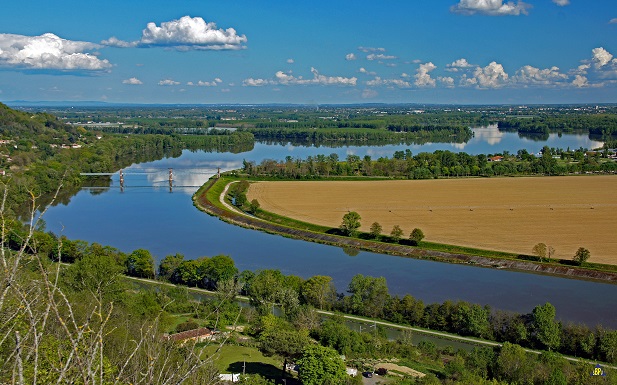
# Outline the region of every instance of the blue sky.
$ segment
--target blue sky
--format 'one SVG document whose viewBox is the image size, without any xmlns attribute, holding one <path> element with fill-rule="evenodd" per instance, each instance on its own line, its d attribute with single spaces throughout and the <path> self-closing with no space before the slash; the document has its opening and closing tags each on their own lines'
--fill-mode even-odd
<svg viewBox="0 0 617 385">
<path fill-rule="evenodd" d="M 4 0 L 0 17 L 0 100 L 99 101 L 130 103 L 375 103 L 449 103 L 456 104 L 617 103 L 617 5 L 614 0 L 537 0 L 515 1 L 491 0 L 337 0 L 312 2 L 235 0 L 213 2 L 206 0 L 57 1 L 24 1 Z"/>
</svg>

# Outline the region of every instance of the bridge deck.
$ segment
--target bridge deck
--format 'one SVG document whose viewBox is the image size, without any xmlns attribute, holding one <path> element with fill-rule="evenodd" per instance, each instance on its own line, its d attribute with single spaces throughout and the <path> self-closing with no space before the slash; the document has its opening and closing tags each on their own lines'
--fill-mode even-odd
<svg viewBox="0 0 617 385">
<path fill-rule="evenodd" d="M 80 173 L 80 176 L 111 176 L 115 174 L 116 173 Z"/>
</svg>

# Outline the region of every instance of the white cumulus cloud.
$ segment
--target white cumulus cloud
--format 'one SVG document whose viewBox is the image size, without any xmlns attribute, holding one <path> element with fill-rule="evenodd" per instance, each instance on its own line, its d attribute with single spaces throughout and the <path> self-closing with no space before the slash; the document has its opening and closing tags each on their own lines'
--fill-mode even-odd
<svg viewBox="0 0 617 385">
<path fill-rule="evenodd" d="M 596 68 L 600 68 L 610 63 L 614 56 L 602 47 L 597 47 L 599 48 L 594 48 L 592 51 L 593 57 L 593 61 Z"/>
<path fill-rule="evenodd" d="M 572 83 L 575 86 L 581 88 L 589 86 L 589 85 L 587 77 L 580 75 L 576 75 L 576 76 Z"/>
<path fill-rule="evenodd" d="M 554 3 L 560 6 L 565 6 L 570 4 L 570 0 L 553 0 L 553 4 Z"/>
<path fill-rule="evenodd" d="M 471 64 L 464 58 L 462 58 L 457 60 L 452 63 L 446 65 L 446 70 L 449 71 L 453 72 L 457 72 L 461 69 L 465 69 L 474 67 L 475 66 Z"/>
<path fill-rule="evenodd" d="M 155 46 L 170 47 L 180 50 L 234 50 L 246 48 L 243 44 L 247 42 L 246 35 L 239 35 L 234 28 L 223 29 L 219 29 L 214 22 L 206 22 L 202 17 L 196 17 L 184 16 L 179 19 L 166 22 L 162 22 L 159 27 L 153 22 L 148 23 L 146 27 L 142 32 L 141 40 L 130 42 L 123 41 L 114 37 L 101 42 L 101 44 L 111 46 L 123 48 L 130 47 L 146 47 Z"/>
<path fill-rule="evenodd" d="M 402 79 L 383 79 L 380 77 L 376 77 L 372 80 L 366 81 L 366 85 L 371 87 L 384 86 L 396 86 L 400 88 L 410 88 L 411 84 L 407 81 Z"/>
<path fill-rule="evenodd" d="M 163 86 L 173 86 L 178 85 L 181 83 L 176 81 L 175 81 L 171 79 L 166 79 L 158 82 L 158 85 Z"/>
<path fill-rule="evenodd" d="M 198 81 L 197 86 L 215 87 L 219 85 L 223 81 L 219 78 L 215 78 L 214 80 L 210 82 L 204 81 Z"/>
<path fill-rule="evenodd" d="M 347 54 L 345 58 L 346 58 L 346 60 L 350 61 L 358 59 L 357 58 L 357 57 L 354 53 L 351 53 Z"/>
<path fill-rule="evenodd" d="M 362 67 L 357 71 L 364 74 L 373 76 L 376 75 L 376 72 L 372 71 L 369 71 L 367 70 L 363 67 Z"/>
<path fill-rule="evenodd" d="M 208 87 L 215 87 L 222 83 L 222 81 L 220 78 L 216 78 L 212 81 L 203 81 L 199 80 L 197 83 L 191 82 L 187 82 L 187 85 L 191 86 Z"/>
<path fill-rule="evenodd" d="M 430 72 L 437 68 L 432 62 L 428 62 L 430 63 L 420 64 L 420 65 L 414 76 L 415 80 L 414 84 L 419 87 L 435 87 L 437 81 L 431 77 Z"/>
<path fill-rule="evenodd" d="M 477 67 L 475 70 L 473 75 L 477 82 L 478 87 L 483 88 L 498 88 L 504 85 L 508 82 L 509 76 L 504 70 L 503 66 L 493 61 L 485 67 Z"/>
<path fill-rule="evenodd" d="M 612 24 L 617 24 L 617 18 L 614 18 L 610 20 L 609 23 Z"/>
<path fill-rule="evenodd" d="M 513 2 L 511 1 L 504 2 L 503 0 L 461 0 L 458 4 L 454 5 L 450 8 L 451 12 L 458 13 L 466 15 L 481 14 L 493 16 L 499 16 L 512 15 L 517 16 L 521 14 L 528 14 L 527 10 L 532 6 L 522 1 Z"/>
<path fill-rule="evenodd" d="M 107 46 L 117 47 L 122 48 L 128 48 L 137 46 L 139 42 L 138 41 L 130 42 L 124 41 L 119 39 L 114 36 L 113 36 L 109 38 L 109 39 L 101 41 L 101 44 Z"/>
<path fill-rule="evenodd" d="M 453 88 L 454 86 L 454 79 L 451 77 L 438 77 L 437 80 L 441 82 L 445 87 L 449 88 Z"/>
<path fill-rule="evenodd" d="M 338 76 L 333 76 L 335 77 L 321 75 L 315 68 L 311 68 L 311 72 L 314 76 L 313 83 L 325 85 L 342 85 L 355 86 L 358 78 L 354 77 L 349 78 Z"/>
<path fill-rule="evenodd" d="M 139 78 L 133 77 L 122 81 L 123 84 L 134 85 L 141 85 L 144 83 L 138 79 Z"/>
<path fill-rule="evenodd" d="M 295 62 L 294 59 L 290 58 L 285 61 L 289 64 L 293 64 Z"/>
<path fill-rule="evenodd" d="M 582 64 L 578 66 L 576 71 L 575 72 L 579 74 L 587 74 L 588 70 L 591 68 L 590 64 Z"/>
<path fill-rule="evenodd" d="M 559 68 L 555 66 L 545 69 L 541 69 L 528 65 L 526 65 L 517 71 L 513 80 L 522 84 L 545 85 L 554 85 L 562 82 L 568 79 L 567 75 L 560 72 Z"/>
<path fill-rule="evenodd" d="M 98 71 L 108 69 L 112 66 L 107 59 L 103 60 L 88 52 L 101 47 L 91 42 L 75 41 L 63 39 L 51 33 L 47 33 L 39 36 L 28 36 L 12 34 L 0 34 L 0 66 L 28 69 L 47 69 L 67 71 Z"/>
<path fill-rule="evenodd" d="M 377 60 L 392 60 L 397 58 L 396 56 L 381 54 L 370 54 L 368 55 L 367 55 L 366 59 L 370 61 Z"/>
<path fill-rule="evenodd" d="M 301 76 L 296 77 L 290 72 L 277 71 L 275 75 L 275 79 L 260 79 L 248 78 L 243 81 L 243 86 L 254 86 L 277 85 L 330 85 L 351 86 L 355 86 L 357 82 L 357 77 L 352 77 L 350 78 L 338 76 L 326 76 L 319 73 L 318 70 L 312 67 L 311 72 L 314 78 L 305 79 Z"/>
<path fill-rule="evenodd" d="M 359 51 L 367 53 L 370 52 L 385 52 L 386 50 L 385 48 L 381 47 L 365 47 L 361 46 L 357 48 Z"/>
<path fill-rule="evenodd" d="M 243 86 L 258 87 L 268 85 L 273 83 L 270 80 L 257 78 L 257 79 L 252 78 L 248 78 L 243 81 Z"/>
</svg>

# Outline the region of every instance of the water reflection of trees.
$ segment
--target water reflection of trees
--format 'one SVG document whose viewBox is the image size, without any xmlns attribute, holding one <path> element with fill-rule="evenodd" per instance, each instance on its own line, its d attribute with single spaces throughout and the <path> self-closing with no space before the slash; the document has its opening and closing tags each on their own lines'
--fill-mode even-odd
<svg viewBox="0 0 617 385">
<path fill-rule="evenodd" d="M 536 142 L 544 142 L 548 140 L 550 135 L 547 133 L 528 133 L 518 132 L 518 134 L 519 138 L 524 139 L 530 140 Z"/>
</svg>

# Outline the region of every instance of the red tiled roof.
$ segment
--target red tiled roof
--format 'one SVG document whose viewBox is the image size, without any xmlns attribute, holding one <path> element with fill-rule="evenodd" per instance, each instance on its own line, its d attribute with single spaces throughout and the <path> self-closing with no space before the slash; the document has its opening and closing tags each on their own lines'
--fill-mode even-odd
<svg viewBox="0 0 617 385">
<path fill-rule="evenodd" d="M 198 328 L 174 334 L 167 337 L 168 340 L 177 341 L 181 341 L 189 339 L 193 339 L 195 338 L 208 336 L 212 334 L 212 332 L 209 328 L 201 327 L 203 328 Z"/>
</svg>

